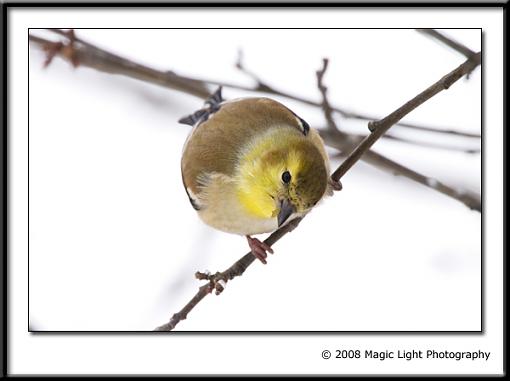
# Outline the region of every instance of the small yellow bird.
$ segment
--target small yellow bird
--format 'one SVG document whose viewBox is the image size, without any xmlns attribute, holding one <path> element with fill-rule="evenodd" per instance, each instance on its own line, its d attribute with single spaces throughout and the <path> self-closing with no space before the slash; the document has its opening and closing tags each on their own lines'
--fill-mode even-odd
<svg viewBox="0 0 510 381">
<path fill-rule="evenodd" d="M 178 122 L 194 126 L 184 146 L 181 165 L 183 183 L 191 204 L 205 223 L 219 230 L 246 236 L 252 253 L 265 264 L 268 252 L 274 252 L 269 246 L 250 235 L 272 232 L 297 216 L 302 216 L 309 212 L 326 193 L 330 193 L 333 184 L 329 182 L 329 163 L 322 139 L 305 121 L 279 102 L 266 98 L 245 98 L 225 101 L 221 98 L 221 86 L 205 103 L 204 108 Z"/>
</svg>

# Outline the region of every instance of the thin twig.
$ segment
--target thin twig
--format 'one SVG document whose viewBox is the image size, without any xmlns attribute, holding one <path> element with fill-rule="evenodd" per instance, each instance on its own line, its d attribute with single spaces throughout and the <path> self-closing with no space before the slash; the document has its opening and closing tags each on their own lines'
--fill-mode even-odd
<svg viewBox="0 0 510 381">
<path fill-rule="evenodd" d="M 395 124 L 410 112 L 438 93 L 449 88 L 454 83 L 463 76 L 471 71 L 481 63 L 481 52 L 478 52 L 475 57 L 469 59 L 425 90 L 399 108 L 381 120 L 368 123 L 369 129 L 372 133 L 365 138 L 351 153 L 347 158 L 331 176 L 334 181 L 339 181 L 343 176 L 361 157 L 389 128 Z M 481 202 L 476 205 L 470 205 L 471 208 L 476 210 L 481 211 Z"/>
<path fill-rule="evenodd" d="M 369 153 L 369 148 L 400 119 L 438 93 L 448 88 L 460 78 L 473 69 L 474 61 L 469 59 L 457 68 L 446 75 L 434 84 L 396 110 L 384 118 L 380 120 L 369 123 L 370 134 L 359 143 L 356 147 L 335 171 L 331 176 L 332 181 L 339 182 L 341 179 L 363 155 Z M 197 272 L 196 277 L 203 280 L 208 280 L 208 283 L 200 287 L 198 291 L 182 310 L 172 316 L 169 322 L 155 329 L 158 331 L 170 331 L 174 329 L 179 322 L 186 318 L 190 311 L 194 309 L 203 298 L 215 290 L 217 295 L 223 292 L 225 284 L 236 277 L 242 275 L 247 268 L 253 262 L 255 258 L 251 253 L 247 253 L 231 267 L 223 272 L 219 272 L 213 275 Z M 297 219 L 280 229 L 271 234 L 264 242 L 271 246 L 290 231 L 297 227 L 301 219 Z"/>
<path fill-rule="evenodd" d="M 464 191 L 460 191 L 445 184 L 433 178 L 422 175 L 383 156 L 369 149 L 362 159 L 367 162 L 380 168 L 393 170 L 395 174 L 406 173 L 408 177 L 423 185 L 447 195 L 458 199 L 471 207 L 477 204 L 477 195 Z M 323 61 L 323 67 L 316 72 L 317 78 L 317 84 L 322 96 L 322 106 L 327 123 L 326 129 L 330 136 L 334 136 L 334 139 L 325 139 L 331 145 L 335 145 L 342 150 L 342 153 L 345 157 L 345 151 L 349 152 L 355 144 L 359 144 L 366 136 L 349 134 L 349 136 L 338 129 L 337 125 L 332 116 L 332 110 L 329 104 L 327 93 L 327 87 L 323 84 L 323 79 L 328 66 L 329 61 L 325 58 Z M 386 134 L 387 138 L 410 143 L 415 144 L 427 145 L 427 143 L 421 143 Z M 436 148 L 444 148 L 444 146 L 440 146 L 430 143 L 429 146 Z M 460 149 L 465 152 L 474 153 L 478 151 L 470 150 Z M 323 131 L 320 131 L 323 138 L 327 134 Z M 398 171 L 394 170 L 398 167 Z"/>
<path fill-rule="evenodd" d="M 327 123 L 328 129 L 332 131 L 337 131 L 339 130 L 338 126 L 333 117 L 333 111 L 329 102 L 327 95 L 328 88 L 324 85 L 323 80 L 325 74 L 328 67 L 329 60 L 327 58 L 323 58 L 323 65 L 321 69 L 316 72 L 317 80 L 317 85 L 321 94 L 322 98 L 321 106 L 325 116 Z"/>
<path fill-rule="evenodd" d="M 327 66 L 327 61 L 323 64 L 323 69 L 317 72 L 318 86 L 323 97 L 323 102 L 327 106 L 323 108 L 328 124 L 328 128 L 321 131 L 321 135 L 327 144 L 335 147 L 343 152 L 351 152 L 343 163 L 331 176 L 334 181 L 338 181 L 360 158 L 369 163 L 383 169 L 388 170 L 397 175 L 403 175 L 421 184 L 458 200 L 462 202 L 471 209 L 481 211 L 481 203 L 480 196 L 472 192 L 457 189 L 449 186 L 436 179 L 421 174 L 393 161 L 374 151 L 369 149 L 386 131 L 379 130 L 378 134 L 373 133 L 365 137 L 357 136 L 348 136 L 336 128 L 329 119 L 332 115 L 328 114 L 326 89 L 322 82 L 323 76 Z M 421 104 L 439 92 L 447 88 L 462 76 L 472 71 L 473 68 L 480 64 L 481 54 L 469 58 L 466 62 L 434 84 L 381 121 L 369 123 L 369 129 L 373 130 L 383 121 L 391 126 Z"/>
<path fill-rule="evenodd" d="M 475 194 L 465 191 L 461 191 L 445 184 L 433 178 L 422 175 L 379 154 L 371 150 L 366 150 L 363 160 L 382 169 L 393 171 L 397 175 L 405 173 L 407 177 L 419 183 L 444 194 L 457 199 L 465 204 L 472 209 L 476 209 L 480 202 L 480 197 Z M 329 61 L 325 58 L 321 69 L 316 72 L 317 78 L 317 85 L 322 96 L 322 107 L 327 123 L 326 131 L 320 131 L 322 137 L 329 136 L 325 141 L 329 145 L 336 145 L 343 153 L 351 151 L 354 146 L 359 145 L 366 137 L 358 135 L 349 135 L 339 130 L 332 116 L 332 110 L 329 103 L 327 95 L 327 87 L 323 84 L 323 79 L 328 66 Z M 397 141 L 401 138 L 389 136 Z M 336 182 L 331 183 L 336 185 Z"/>
<path fill-rule="evenodd" d="M 129 77 L 156 84 L 196 96 L 203 99 L 207 99 L 211 93 L 206 84 L 219 84 L 229 87 L 241 89 L 248 91 L 262 91 L 272 94 L 286 97 L 319 107 L 323 106 L 322 104 L 276 90 L 261 81 L 254 73 L 247 71 L 242 62 L 242 55 L 239 56 L 237 66 L 252 77 L 257 83 L 256 88 L 251 88 L 211 81 L 196 79 L 182 76 L 170 71 L 166 72 L 159 71 L 126 59 L 101 49 L 66 31 L 51 28 L 52 32 L 64 37 L 68 40 L 67 44 L 47 40 L 29 34 L 29 40 L 46 50 L 50 61 L 56 54 L 75 65 L 79 64 L 107 73 L 123 75 Z M 379 154 L 367 155 L 362 159 L 371 164 L 395 174 L 403 176 L 422 184 L 428 177 L 409 170 L 405 167 Z M 342 150 L 349 152 L 360 139 L 344 132 L 336 130 L 334 135 L 329 137 L 325 142 L 329 145 L 336 148 L 343 147 Z M 453 190 L 443 193 L 463 202 L 469 207 L 479 202 L 479 196 L 464 192 L 454 192 Z M 361 116 L 357 114 L 349 114 L 348 117 L 366 120 L 377 120 L 373 117 Z M 345 111 L 331 106 L 331 109 L 346 116 Z M 426 127 L 416 127 L 422 130 L 436 131 L 434 129 Z M 455 194 L 469 195 L 461 198 L 454 197 Z M 461 133 L 460 135 L 469 136 L 478 136 Z M 437 180 L 428 181 L 435 184 Z M 431 189 L 439 190 L 432 186 Z"/>
<path fill-rule="evenodd" d="M 239 86 L 230 84 L 222 84 L 218 82 L 214 82 L 215 85 L 220 85 L 246 91 L 262 91 L 271 94 L 291 99 L 311 106 L 322 107 L 322 103 L 311 100 L 298 95 L 289 93 L 282 90 L 277 89 L 273 86 L 269 86 L 266 82 L 262 81 L 253 71 L 247 69 L 242 61 L 242 51 L 238 56 L 236 67 L 249 76 L 255 82 L 255 86 L 251 88 L 243 86 Z M 435 133 L 446 134 L 456 136 L 460 136 L 472 138 L 482 138 L 479 134 L 470 133 L 457 131 L 452 129 L 442 129 L 414 124 L 405 122 L 399 122 L 397 126 L 405 127 L 411 129 Z M 338 113 L 345 118 L 367 121 L 371 121 L 379 119 L 378 117 L 371 115 L 359 113 L 334 106 L 331 106 L 331 110 Z M 202 80 L 209 83 L 213 83 L 206 80 Z"/>
</svg>

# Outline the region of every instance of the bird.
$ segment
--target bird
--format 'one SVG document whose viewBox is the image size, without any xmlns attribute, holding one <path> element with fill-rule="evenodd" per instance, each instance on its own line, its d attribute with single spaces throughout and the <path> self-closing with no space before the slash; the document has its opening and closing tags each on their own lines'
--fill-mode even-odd
<svg viewBox="0 0 510 381">
<path fill-rule="evenodd" d="M 273 232 L 298 217 L 304 216 L 337 186 L 329 178 L 330 167 L 327 153 L 319 133 L 295 113 L 278 101 L 265 97 L 249 97 L 223 100 L 220 86 L 205 102 L 204 107 L 190 115 L 182 118 L 178 122 L 193 127 L 184 144 L 181 162 L 182 181 L 191 205 L 206 224 L 221 231 L 245 236 L 252 253 L 258 259 L 266 265 L 267 252 L 273 253 L 273 248 L 251 235 Z"/>
</svg>

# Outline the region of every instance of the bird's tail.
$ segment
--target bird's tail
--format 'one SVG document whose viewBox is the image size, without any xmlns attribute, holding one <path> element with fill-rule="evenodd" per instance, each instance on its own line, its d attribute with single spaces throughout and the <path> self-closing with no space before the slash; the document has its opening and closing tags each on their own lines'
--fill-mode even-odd
<svg viewBox="0 0 510 381">
<path fill-rule="evenodd" d="M 221 104 L 224 100 L 221 93 L 223 87 L 219 86 L 217 90 L 206 100 L 203 108 L 189 115 L 179 119 L 179 123 L 193 126 L 197 125 L 206 120 L 214 113 L 219 110 Z"/>
</svg>

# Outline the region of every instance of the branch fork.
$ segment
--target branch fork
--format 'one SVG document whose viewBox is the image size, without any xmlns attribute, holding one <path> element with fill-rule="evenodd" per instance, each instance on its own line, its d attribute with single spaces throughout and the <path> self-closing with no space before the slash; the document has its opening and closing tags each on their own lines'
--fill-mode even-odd
<svg viewBox="0 0 510 381">
<path fill-rule="evenodd" d="M 207 280 L 209 283 L 205 285 L 209 294 L 214 290 L 216 295 L 220 295 L 224 291 L 226 284 L 230 279 L 228 279 L 226 273 L 216 272 L 215 274 L 211 274 L 208 272 L 201 272 L 197 271 L 195 274 L 195 278 L 199 280 Z"/>
<path fill-rule="evenodd" d="M 49 66 L 53 60 L 55 56 L 59 54 L 71 62 L 72 66 L 76 68 L 79 64 L 75 48 L 76 37 L 73 29 L 69 29 L 68 31 L 63 31 L 60 33 L 69 39 L 67 43 L 61 41 L 55 42 L 50 41 L 46 42 L 41 46 L 46 53 L 46 59 L 44 62 L 43 67 L 45 68 Z"/>
</svg>

